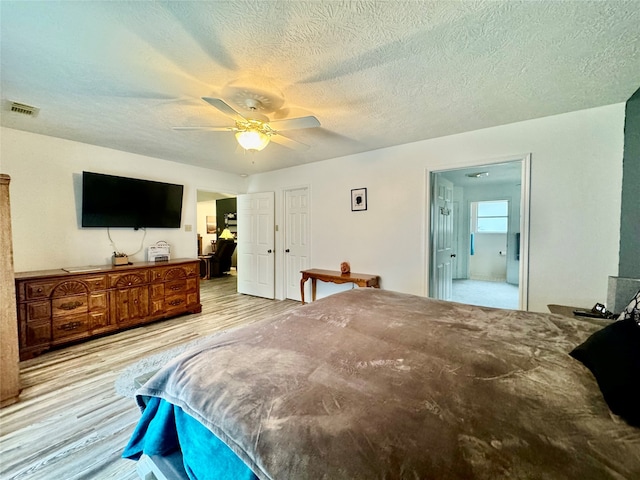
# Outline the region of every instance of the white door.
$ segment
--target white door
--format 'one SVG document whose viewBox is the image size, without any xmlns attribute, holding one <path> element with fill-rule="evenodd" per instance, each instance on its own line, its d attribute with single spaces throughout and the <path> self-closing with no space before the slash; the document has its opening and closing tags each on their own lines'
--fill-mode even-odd
<svg viewBox="0 0 640 480">
<path fill-rule="evenodd" d="M 453 246 L 453 183 L 435 174 L 433 185 L 433 206 L 432 210 L 433 220 L 433 256 L 434 260 L 433 264 L 431 297 L 443 300 L 451 300 L 452 296 L 453 264 L 455 257 Z"/>
<path fill-rule="evenodd" d="M 237 278 L 238 292 L 240 293 L 273 299 L 275 295 L 275 266 L 274 233 L 275 214 L 274 203 L 274 192 L 259 193 L 242 195 L 237 196 L 238 232 Z"/>
<path fill-rule="evenodd" d="M 286 289 L 286 298 L 301 301 L 300 288 L 301 270 L 309 269 L 309 230 L 310 226 L 309 217 L 309 207 L 308 203 L 309 197 L 307 188 L 301 188 L 285 191 L 285 236 L 284 243 L 285 247 Z"/>
</svg>

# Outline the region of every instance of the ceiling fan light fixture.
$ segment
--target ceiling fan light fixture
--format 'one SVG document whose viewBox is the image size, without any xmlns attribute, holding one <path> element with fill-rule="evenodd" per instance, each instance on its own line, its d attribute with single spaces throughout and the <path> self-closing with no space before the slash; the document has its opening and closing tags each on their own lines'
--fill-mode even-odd
<svg viewBox="0 0 640 480">
<path fill-rule="evenodd" d="M 237 140 L 240 145 L 246 150 L 250 150 L 261 151 L 269 144 L 270 140 L 269 135 L 266 134 L 258 130 L 250 129 L 251 130 L 240 131 L 235 134 Z"/>
</svg>

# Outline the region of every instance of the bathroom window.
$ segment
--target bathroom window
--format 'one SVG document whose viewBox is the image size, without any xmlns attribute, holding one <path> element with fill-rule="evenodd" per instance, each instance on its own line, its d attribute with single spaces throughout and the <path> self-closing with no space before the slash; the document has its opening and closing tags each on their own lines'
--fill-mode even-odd
<svg viewBox="0 0 640 480">
<path fill-rule="evenodd" d="M 471 210 L 472 232 L 479 233 L 507 233 L 508 229 L 508 220 L 509 202 L 506 200 L 494 201 L 471 202 Z"/>
</svg>

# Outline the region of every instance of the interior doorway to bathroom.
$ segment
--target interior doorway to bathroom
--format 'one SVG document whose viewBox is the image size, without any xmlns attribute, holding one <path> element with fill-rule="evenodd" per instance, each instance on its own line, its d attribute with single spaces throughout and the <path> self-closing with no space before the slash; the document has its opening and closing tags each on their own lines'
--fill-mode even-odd
<svg viewBox="0 0 640 480">
<path fill-rule="evenodd" d="M 450 170 L 430 171 L 430 233 L 429 297 L 484 306 L 515 309 L 527 309 L 526 287 L 527 257 L 525 253 L 528 225 L 526 220 L 528 208 L 528 158 Z"/>
</svg>

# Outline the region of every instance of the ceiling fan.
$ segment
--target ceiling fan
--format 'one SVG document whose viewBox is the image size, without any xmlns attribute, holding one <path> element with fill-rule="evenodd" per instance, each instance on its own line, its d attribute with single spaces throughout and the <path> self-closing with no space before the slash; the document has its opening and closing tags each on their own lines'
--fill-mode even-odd
<svg viewBox="0 0 640 480">
<path fill-rule="evenodd" d="M 176 130 L 193 130 L 226 131 L 234 132 L 238 143 L 246 150 L 252 150 L 259 151 L 265 148 L 271 141 L 289 148 L 297 150 L 307 150 L 309 146 L 285 136 L 280 132 L 288 130 L 319 127 L 321 122 L 314 116 L 310 116 L 270 121 L 268 117 L 257 112 L 264 109 L 260 100 L 255 98 L 244 98 L 242 106 L 246 108 L 248 114 L 241 114 L 221 99 L 210 97 L 202 97 L 202 99 L 235 121 L 235 125 L 226 127 L 204 126 L 172 127 Z"/>
</svg>

